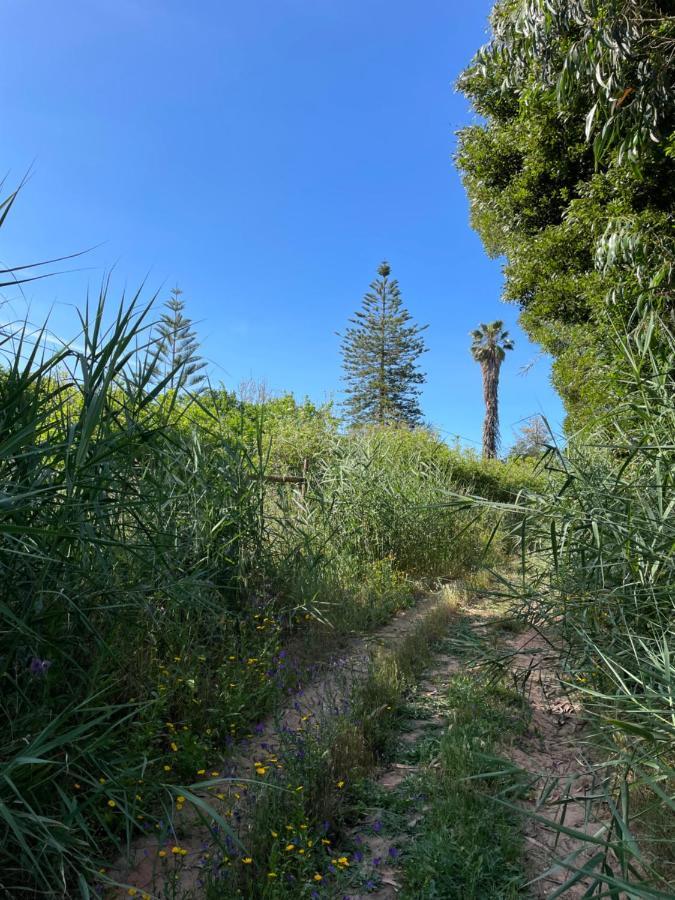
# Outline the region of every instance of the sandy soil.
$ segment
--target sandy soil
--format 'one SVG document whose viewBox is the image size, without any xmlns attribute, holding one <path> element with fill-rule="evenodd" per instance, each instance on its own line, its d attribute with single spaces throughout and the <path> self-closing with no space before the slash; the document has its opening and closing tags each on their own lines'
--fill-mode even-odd
<svg viewBox="0 0 675 900">
<path fill-rule="evenodd" d="M 275 716 L 268 719 L 257 728 L 255 738 L 240 744 L 234 755 L 214 763 L 206 769 L 220 774 L 223 782 L 216 788 L 222 799 L 216 799 L 213 790 L 198 792 L 220 816 L 232 809 L 234 800 L 248 792 L 246 780 L 256 780 L 255 763 L 274 757 L 279 741 L 279 729 L 298 731 L 308 720 L 317 721 L 347 699 L 353 686 L 367 671 L 372 648 L 379 646 L 394 647 L 411 628 L 439 605 L 447 603 L 447 592 L 425 598 L 410 609 L 402 611 L 387 625 L 372 635 L 355 639 L 340 657 L 331 661 L 322 673 Z M 154 898 L 162 897 L 172 869 L 171 864 L 158 859 L 158 851 L 167 844 L 154 835 L 149 835 L 134 842 L 129 859 L 118 860 L 108 873 L 109 877 L 148 893 Z M 185 810 L 176 817 L 174 832 L 169 843 L 175 842 L 188 853 L 181 859 L 179 882 L 172 885 L 172 896 L 197 892 L 197 881 L 202 873 L 199 861 L 213 846 L 211 831 L 195 817 L 187 803 Z M 236 830 L 245 837 L 245 815 L 240 815 Z M 109 893 L 110 897 L 125 897 L 126 890 Z"/>
<path fill-rule="evenodd" d="M 556 675 L 557 653 L 535 630 L 529 630 L 507 642 L 514 654 L 512 668 L 517 683 L 524 691 L 531 709 L 531 719 L 528 729 L 507 752 L 513 763 L 533 777 L 532 797 L 524 803 L 526 811 L 584 834 L 596 834 L 603 826 L 595 817 L 596 811 L 592 798 L 596 790 L 597 773 L 583 755 L 583 732 L 585 724 L 580 707 L 571 699 Z M 548 898 L 571 877 L 571 870 L 560 864 L 565 859 L 577 868 L 582 868 L 598 848 L 570 835 L 563 834 L 528 814 L 523 819 L 531 897 Z M 590 883 L 585 877 L 559 895 L 569 900 L 582 897 Z"/>
<path fill-rule="evenodd" d="M 556 652 L 537 631 L 530 630 L 507 641 L 506 649 L 512 654 L 511 670 L 516 683 L 524 692 L 532 711 L 528 730 L 503 751 L 516 766 L 531 776 L 532 792 L 523 804 L 527 813 L 523 819 L 530 898 L 548 898 L 571 877 L 563 859 L 581 868 L 594 852 L 573 836 L 562 834 L 539 819 L 562 822 L 568 828 L 593 835 L 601 828 L 592 799 L 595 789 L 593 770 L 581 753 L 584 723 L 580 709 L 568 695 L 556 675 Z M 233 798 L 248 791 L 246 781 L 255 778 L 255 763 L 275 757 L 281 729 L 300 731 L 308 720 L 319 721 L 347 699 L 355 683 L 365 675 L 374 645 L 395 646 L 417 622 L 448 598 L 446 593 L 429 597 L 400 615 L 374 635 L 352 641 L 340 658 L 330 661 L 320 676 L 276 715 L 262 724 L 253 740 L 240 744 L 235 755 L 213 765 L 224 778 L 218 790 L 223 799 L 219 801 L 205 790 L 202 795 L 221 814 L 235 803 Z M 157 898 L 161 897 L 171 867 L 157 865 L 160 845 L 155 835 L 135 842 L 130 862 L 118 862 L 113 873 L 121 882 L 133 885 Z M 182 813 L 173 836 L 188 853 L 182 860 L 179 884 L 173 886 L 172 896 L 199 895 L 196 882 L 201 872 L 198 862 L 214 841 L 208 828 L 192 817 Z M 431 696 L 445 689 L 460 665 L 455 657 L 440 654 L 420 685 L 420 691 Z M 351 900 L 393 900 L 400 888 L 400 874 L 395 865 L 381 867 L 382 884 L 378 891 Z M 378 786 L 392 791 L 415 771 L 415 766 L 393 765 L 378 773 Z M 442 716 L 435 720 L 410 721 L 400 740 L 413 745 L 431 728 L 444 726 Z M 397 836 L 384 838 L 374 834 L 366 839 L 371 855 L 386 860 L 389 848 L 397 843 Z M 582 878 L 560 895 L 568 900 L 582 898 L 590 882 Z M 245 840 L 245 813 L 239 817 L 238 830 Z M 487 622 L 490 618 L 484 611 L 466 610 Z"/>
</svg>

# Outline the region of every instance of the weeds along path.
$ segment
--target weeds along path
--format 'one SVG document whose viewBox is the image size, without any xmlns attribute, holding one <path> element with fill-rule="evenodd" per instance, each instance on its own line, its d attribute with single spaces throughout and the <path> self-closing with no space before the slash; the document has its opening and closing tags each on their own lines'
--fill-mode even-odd
<svg viewBox="0 0 675 900">
<path fill-rule="evenodd" d="M 531 776 L 533 788 L 523 805 L 528 814 L 524 818 L 528 874 L 531 879 L 531 896 L 538 898 L 561 896 L 569 900 L 584 897 L 593 880 L 581 871 L 601 849 L 592 837 L 604 835 L 605 829 L 597 807 L 597 797 L 603 794 L 598 785 L 598 772 L 584 756 L 583 732 L 585 723 L 580 705 L 572 698 L 558 677 L 558 652 L 538 631 L 529 629 L 506 642 L 513 655 L 511 669 L 514 679 L 527 698 L 531 716 L 528 730 L 515 741 L 508 754 L 513 763 Z"/>
<path fill-rule="evenodd" d="M 483 606 L 463 606 L 446 641 L 408 697 L 388 761 L 361 791 L 365 812 L 349 834 L 361 868 L 361 879 L 349 893 L 350 900 L 423 900 L 441 897 L 451 900 L 482 900 L 486 898 L 582 898 L 593 881 L 580 872 L 599 851 L 598 845 L 583 839 L 605 830 L 594 797 L 598 794 L 592 767 L 583 757 L 583 720 L 580 708 L 568 696 L 558 677 L 558 655 L 542 636 L 531 629 L 515 636 L 501 628 L 498 613 Z M 509 660 L 496 682 L 488 669 L 472 666 L 479 645 L 490 654 Z"/>
<path fill-rule="evenodd" d="M 161 834 L 149 835 L 134 842 L 130 857 L 125 861 L 118 861 L 108 873 L 108 878 L 137 890 L 139 896 L 148 895 L 155 898 L 203 897 L 201 882 L 204 872 L 204 859 L 212 855 L 211 851 L 226 840 L 232 850 L 232 841 L 239 841 L 242 855 L 246 846 L 252 790 L 275 768 L 283 768 L 277 755 L 282 737 L 316 727 L 326 717 L 342 710 L 356 686 L 368 673 L 373 654 L 379 647 L 394 648 L 426 620 L 452 609 L 453 595 L 447 588 L 420 601 L 413 607 L 399 612 L 391 622 L 377 632 L 354 640 L 339 657 L 328 661 L 322 674 L 295 696 L 291 702 L 257 727 L 255 736 L 240 743 L 234 754 L 203 769 L 203 780 L 178 796 L 177 810 L 168 830 Z M 128 896 L 126 887 L 107 895 L 111 897 Z"/>
<path fill-rule="evenodd" d="M 372 636 L 355 640 L 315 681 L 257 729 L 255 737 L 239 745 L 235 755 L 205 771 L 203 782 L 191 788 L 167 831 L 135 843 L 131 866 L 116 866 L 115 878 L 143 895 L 164 900 L 288 897 L 288 891 L 264 883 L 270 869 L 275 878 L 283 876 L 284 851 L 295 845 L 294 857 L 307 837 L 296 829 L 286 836 L 270 816 L 256 820 L 262 805 L 306 788 L 311 802 L 338 794 L 343 825 L 324 855 L 323 875 L 314 860 L 304 872 L 304 895 L 323 898 L 349 896 L 351 900 L 394 900 L 513 898 L 582 898 L 590 882 L 580 871 L 599 848 L 582 837 L 602 832 L 602 822 L 595 817 L 593 768 L 583 759 L 583 718 L 559 681 L 557 652 L 534 630 L 514 635 L 499 625 L 502 612 L 448 590 L 419 602 Z M 332 722 L 343 716 L 366 691 L 360 719 L 383 720 L 380 736 L 370 734 L 369 759 L 357 774 L 358 756 L 353 745 L 348 756 L 356 768 L 344 775 L 329 762 L 334 749 L 324 741 Z M 293 782 L 288 780 L 288 762 L 305 739 L 319 749 L 322 784 L 310 781 L 306 762 L 297 763 Z M 490 678 L 490 670 L 472 664 L 481 656 L 502 659 L 500 678 Z M 400 665 L 411 677 L 396 681 Z M 323 882 L 307 894 L 313 877 Z M 374 680 L 373 658 L 382 662 Z M 289 822 L 286 812 L 276 821 Z"/>
<path fill-rule="evenodd" d="M 518 812 L 494 801 L 494 794 L 518 788 L 519 777 L 503 759 L 497 766 L 507 772 L 498 782 L 481 774 L 495 769 L 494 754 L 525 728 L 529 712 L 517 692 L 492 683 L 474 664 L 477 652 L 492 639 L 494 612 L 476 604 L 475 598 L 467 598 L 457 609 L 450 628 L 446 628 L 419 680 L 402 700 L 399 718 L 380 769 L 361 785 L 353 806 L 361 812 L 346 838 L 343 852 L 350 852 L 355 871 L 347 892 L 350 900 L 484 900 L 519 896 L 525 878 L 522 866 L 522 842 Z"/>
</svg>

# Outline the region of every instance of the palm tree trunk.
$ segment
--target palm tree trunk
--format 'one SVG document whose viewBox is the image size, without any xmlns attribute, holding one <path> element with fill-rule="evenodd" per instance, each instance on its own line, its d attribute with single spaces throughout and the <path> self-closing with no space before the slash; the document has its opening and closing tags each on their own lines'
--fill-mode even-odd
<svg viewBox="0 0 675 900">
<path fill-rule="evenodd" d="M 499 381 L 499 362 L 492 360 L 482 366 L 483 382 L 483 391 L 485 407 L 485 415 L 483 427 L 482 440 L 483 457 L 487 459 L 496 458 L 499 445 L 498 385 Z"/>
</svg>

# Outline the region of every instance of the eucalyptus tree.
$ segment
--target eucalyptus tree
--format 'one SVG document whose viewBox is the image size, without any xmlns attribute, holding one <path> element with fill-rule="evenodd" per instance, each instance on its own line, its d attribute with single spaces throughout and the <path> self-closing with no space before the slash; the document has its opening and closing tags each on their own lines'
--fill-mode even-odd
<svg viewBox="0 0 675 900">
<path fill-rule="evenodd" d="M 471 332 L 472 341 L 471 352 L 474 359 L 480 364 L 483 378 L 483 392 L 485 407 L 485 414 L 482 437 L 483 456 L 487 459 L 496 458 L 500 443 L 499 434 L 498 391 L 500 370 L 507 351 L 512 350 L 514 345 L 501 320 L 497 320 L 489 324 L 482 323 L 479 328 Z"/>
<path fill-rule="evenodd" d="M 478 119 L 460 131 L 457 159 L 469 196 L 472 221 L 491 256 L 506 258 L 504 299 L 519 304 L 523 329 L 553 357 L 553 381 L 565 403 L 571 432 L 603 417 L 611 424 L 626 392 L 622 345 L 613 338 L 627 331 L 648 329 L 653 316 L 669 315 L 671 331 L 675 320 L 675 231 L 671 228 L 675 201 L 675 9 L 672 0 L 500 0 L 493 9 L 488 40 L 459 79 L 459 89 L 470 99 Z M 654 352 L 668 354 L 666 335 L 659 329 L 651 337 Z"/>
</svg>

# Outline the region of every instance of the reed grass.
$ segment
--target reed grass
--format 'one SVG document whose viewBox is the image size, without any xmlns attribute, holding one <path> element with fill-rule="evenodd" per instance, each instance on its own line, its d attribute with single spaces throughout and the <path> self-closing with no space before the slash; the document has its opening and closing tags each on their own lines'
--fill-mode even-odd
<svg viewBox="0 0 675 900">
<path fill-rule="evenodd" d="M 173 373 L 158 380 L 153 299 L 142 292 L 113 301 L 113 283 L 106 278 L 98 295 L 82 303 L 75 340 L 53 349 L 46 332 L 23 322 L 4 326 L 0 336 L 0 891 L 9 896 L 88 896 L 105 886 L 108 866 L 142 833 L 167 830 L 178 786 L 191 784 L 210 760 L 220 758 L 309 673 L 303 661 L 289 659 L 291 648 L 303 645 L 305 657 L 345 635 L 377 627 L 400 608 L 415 601 L 419 577 L 442 579 L 478 567 L 495 521 L 491 514 L 449 508 L 437 499 L 449 490 L 473 491 L 481 463 L 448 449 L 430 433 L 389 430 L 341 434 L 331 414 L 288 402 L 239 403 L 219 387 L 192 396 L 167 389 Z M 503 496 L 511 496 L 520 474 L 491 467 L 486 477 Z M 304 488 L 268 480 L 270 474 L 295 474 L 305 458 L 310 462 Z M 24 270 L 6 273 L 8 285 L 34 276 Z M 0 205 L 1 222 L 15 200 Z"/>
</svg>

